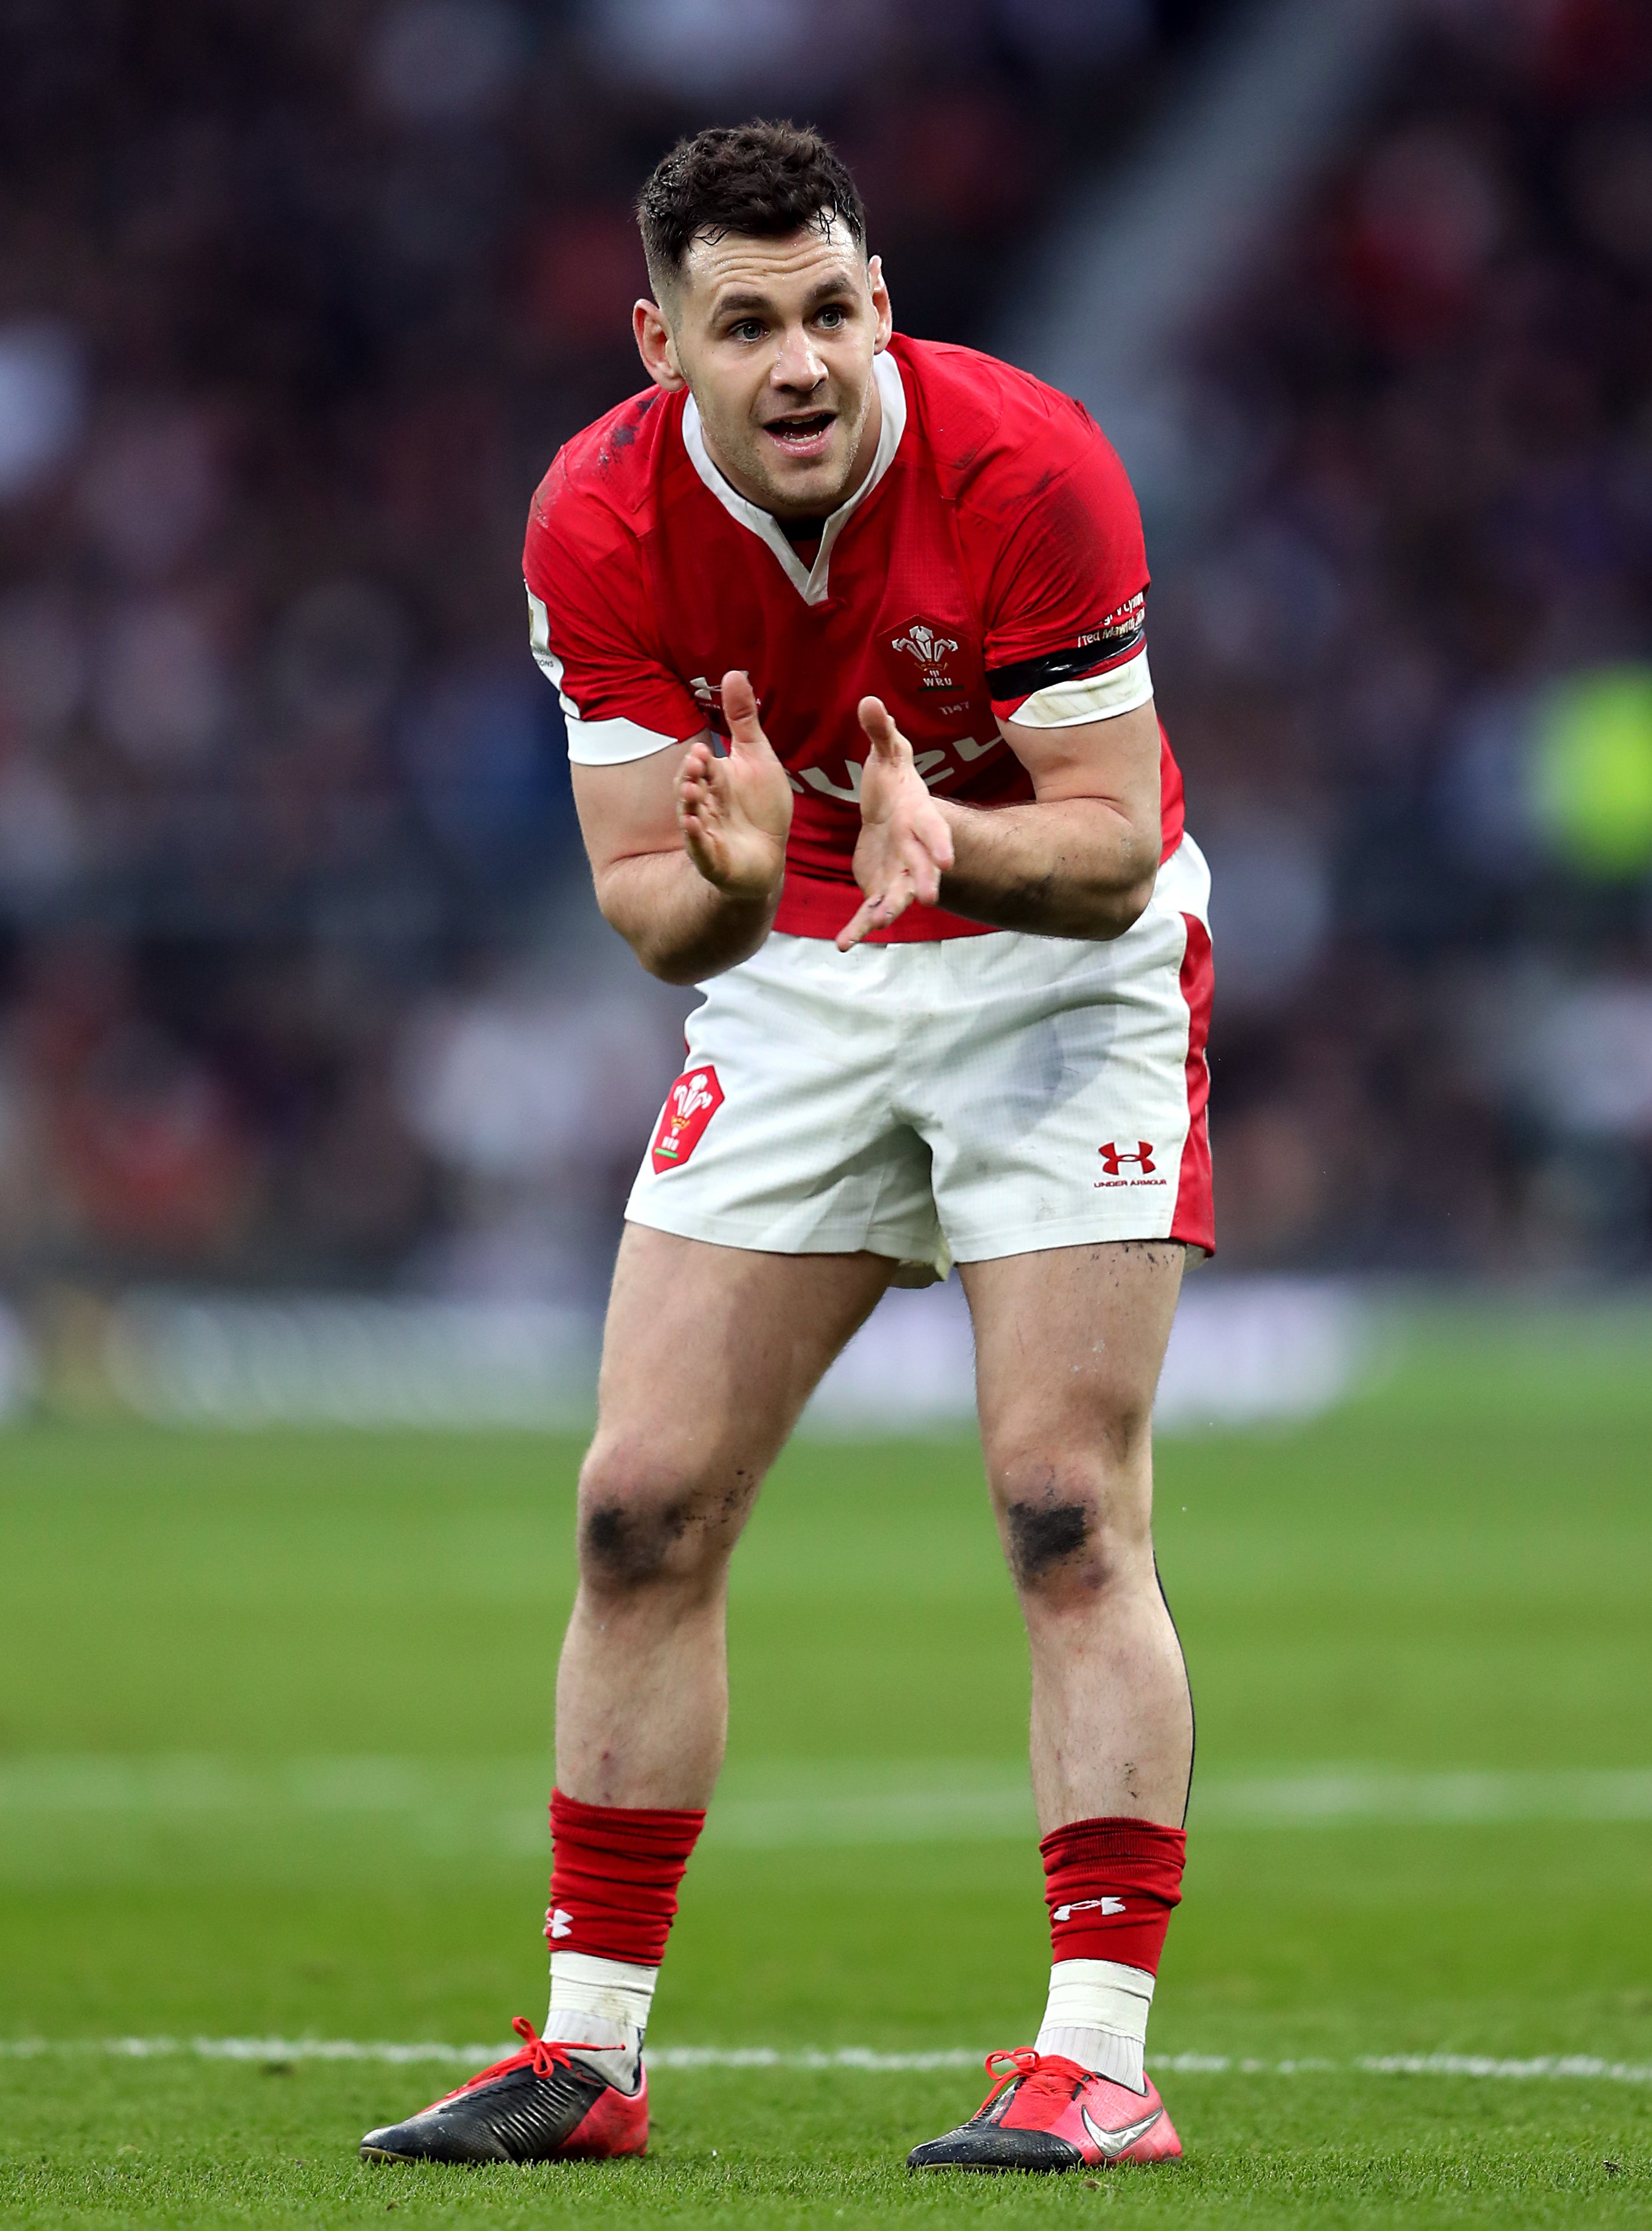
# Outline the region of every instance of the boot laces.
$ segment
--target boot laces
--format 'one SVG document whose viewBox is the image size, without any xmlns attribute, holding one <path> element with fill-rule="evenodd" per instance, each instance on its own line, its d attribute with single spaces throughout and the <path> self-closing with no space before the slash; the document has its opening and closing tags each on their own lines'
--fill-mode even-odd
<svg viewBox="0 0 1652 2231">
<path fill-rule="evenodd" d="M 519 2016 L 513 2019 L 512 2030 L 524 2041 L 521 2049 L 479 2072 L 459 2088 L 459 2092 L 469 2091 L 525 2066 L 541 2079 L 548 2079 L 560 2062 L 570 2051 L 601 2049 L 543 2039 L 528 2018 Z"/>
<path fill-rule="evenodd" d="M 979 2112 L 984 2112 L 1007 2088 L 1014 2086 L 1036 2070 L 1040 2057 L 1034 2048 L 994 2049 L 985 2057 L 984 2070 L 993 2080 L 992 2087 Z"/>
<path fill-rule="evenodd" d="M 1071 2073 L 1053 2056 L 1040 2055 L 1034 2047 L 999 2049 L 988 2053 L 984 2063 L 986 2073 L 995 2080 L 980 2112 L 984 2112 L 1006 2090 L 1027 2083 L 1031 2092 L 1046 2093 L 1053 2098 L 1070 2097 L 1073 2087 Z"/>
</svg>

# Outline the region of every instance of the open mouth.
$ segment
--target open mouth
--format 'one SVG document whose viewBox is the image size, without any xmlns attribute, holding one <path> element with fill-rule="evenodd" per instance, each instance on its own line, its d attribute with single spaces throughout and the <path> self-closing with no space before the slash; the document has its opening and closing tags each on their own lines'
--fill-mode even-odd
<svg viewBox="0 0 1652 2231">
<path fill-rule="evenodd" d="M 806 460 L 822 456 L 828 448 L 837 414 L 825 411 L 768 421 L 763 430 L 787 456 Z"/>
</svg>

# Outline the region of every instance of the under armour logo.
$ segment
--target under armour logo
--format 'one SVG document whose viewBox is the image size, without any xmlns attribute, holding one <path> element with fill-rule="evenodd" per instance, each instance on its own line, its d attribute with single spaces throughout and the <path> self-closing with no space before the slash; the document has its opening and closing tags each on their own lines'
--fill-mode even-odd
<svg viewBox="0 0 1652 2231">
<path fill-rule="evenodd" d="M 1098 1910 L 1104 1914 L 1118 1914 L 1126 1911 L 1125 1901 L 1119 1898 L 1109 1895 L 1095 1898 L 1086 1898 L 1065 1904 L 1053 1910 L 1052 1918 L 1058 1923 L 1065 1922 L 1075 1914 L 1090 1910 Z"/>
<path fill-rule="evenodd" d="M 1131 1153 L 1113 1141 L 1103 1146 L 1098 1149 L 1107 1176 L 1118 1177 L 1122 1163 L 1136 1164 L 1143 1175 L 1150 1174 L 1155 1169 L 1153 1142 L 1138 1141 L 1136 1152 Z"/>
<path fill-rule="evenodd" d="M 546 1937 L 554 1940 L 567 1938 L 573 1933 L 573 1917 L 564 1909 L 554 1908 L 547 1912 Z"/>
</svg>

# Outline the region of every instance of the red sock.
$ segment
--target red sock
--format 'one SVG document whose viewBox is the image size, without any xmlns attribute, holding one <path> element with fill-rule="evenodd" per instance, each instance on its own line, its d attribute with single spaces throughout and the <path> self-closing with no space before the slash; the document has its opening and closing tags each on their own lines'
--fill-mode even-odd
<svg viewBox="0 0 1652 2231">
<path fill-rule="evenodd" d="M 657 1966 L 662 1962 L 677 1904 L 676 1892 L 704 1822 L 704 1811 L 599 1807 L 585 1804 L 554 1789 L 550 1802 L 554 1862 L 545 1935 L 553 1948 L 634 1964 Z"/>
<path fill-rule="evenodd" d="M 1054 1962 L 1093 1958 L 1133 1966 L 1156 1975 L 1171 1911 L 1179 1900 L 1186 1842 L 1184 1831 L 1130 1817 L 1107 1817 L 1072 1822 L 1049 1833 L 1040 1844 L 1045 1866 Z"/>
</svg>

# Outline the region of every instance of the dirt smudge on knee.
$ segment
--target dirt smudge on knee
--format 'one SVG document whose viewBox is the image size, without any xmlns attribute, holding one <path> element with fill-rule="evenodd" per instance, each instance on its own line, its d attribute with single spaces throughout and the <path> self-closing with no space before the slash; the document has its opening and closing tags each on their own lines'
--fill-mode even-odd
<svg viewBox="0 0 1652 2231">
<path fill-rule="evenodd" d="M 683 1537 L 690 1521 L 687 1507 L 679 1502 L 641 1513 L 616 1502 L 595 1505 L 586 1518 L 583 1530 L 585 1552 L 591 1563 L 612 1581 L 633 1582 L 651 1579 L 661 1570 L 672 1546 Z"/>
<path fill-rule="evenodd" d="M 1090 1533 L 1090 1514 L 1085 1505 L 1078 1502 L 1035 1504 L 1021 1502 L 1008 1505 L 1007 1525 L 1012 1567 L 1018 1582 L 1029 1584 L 1084 1551 Z"/>
</svg>

